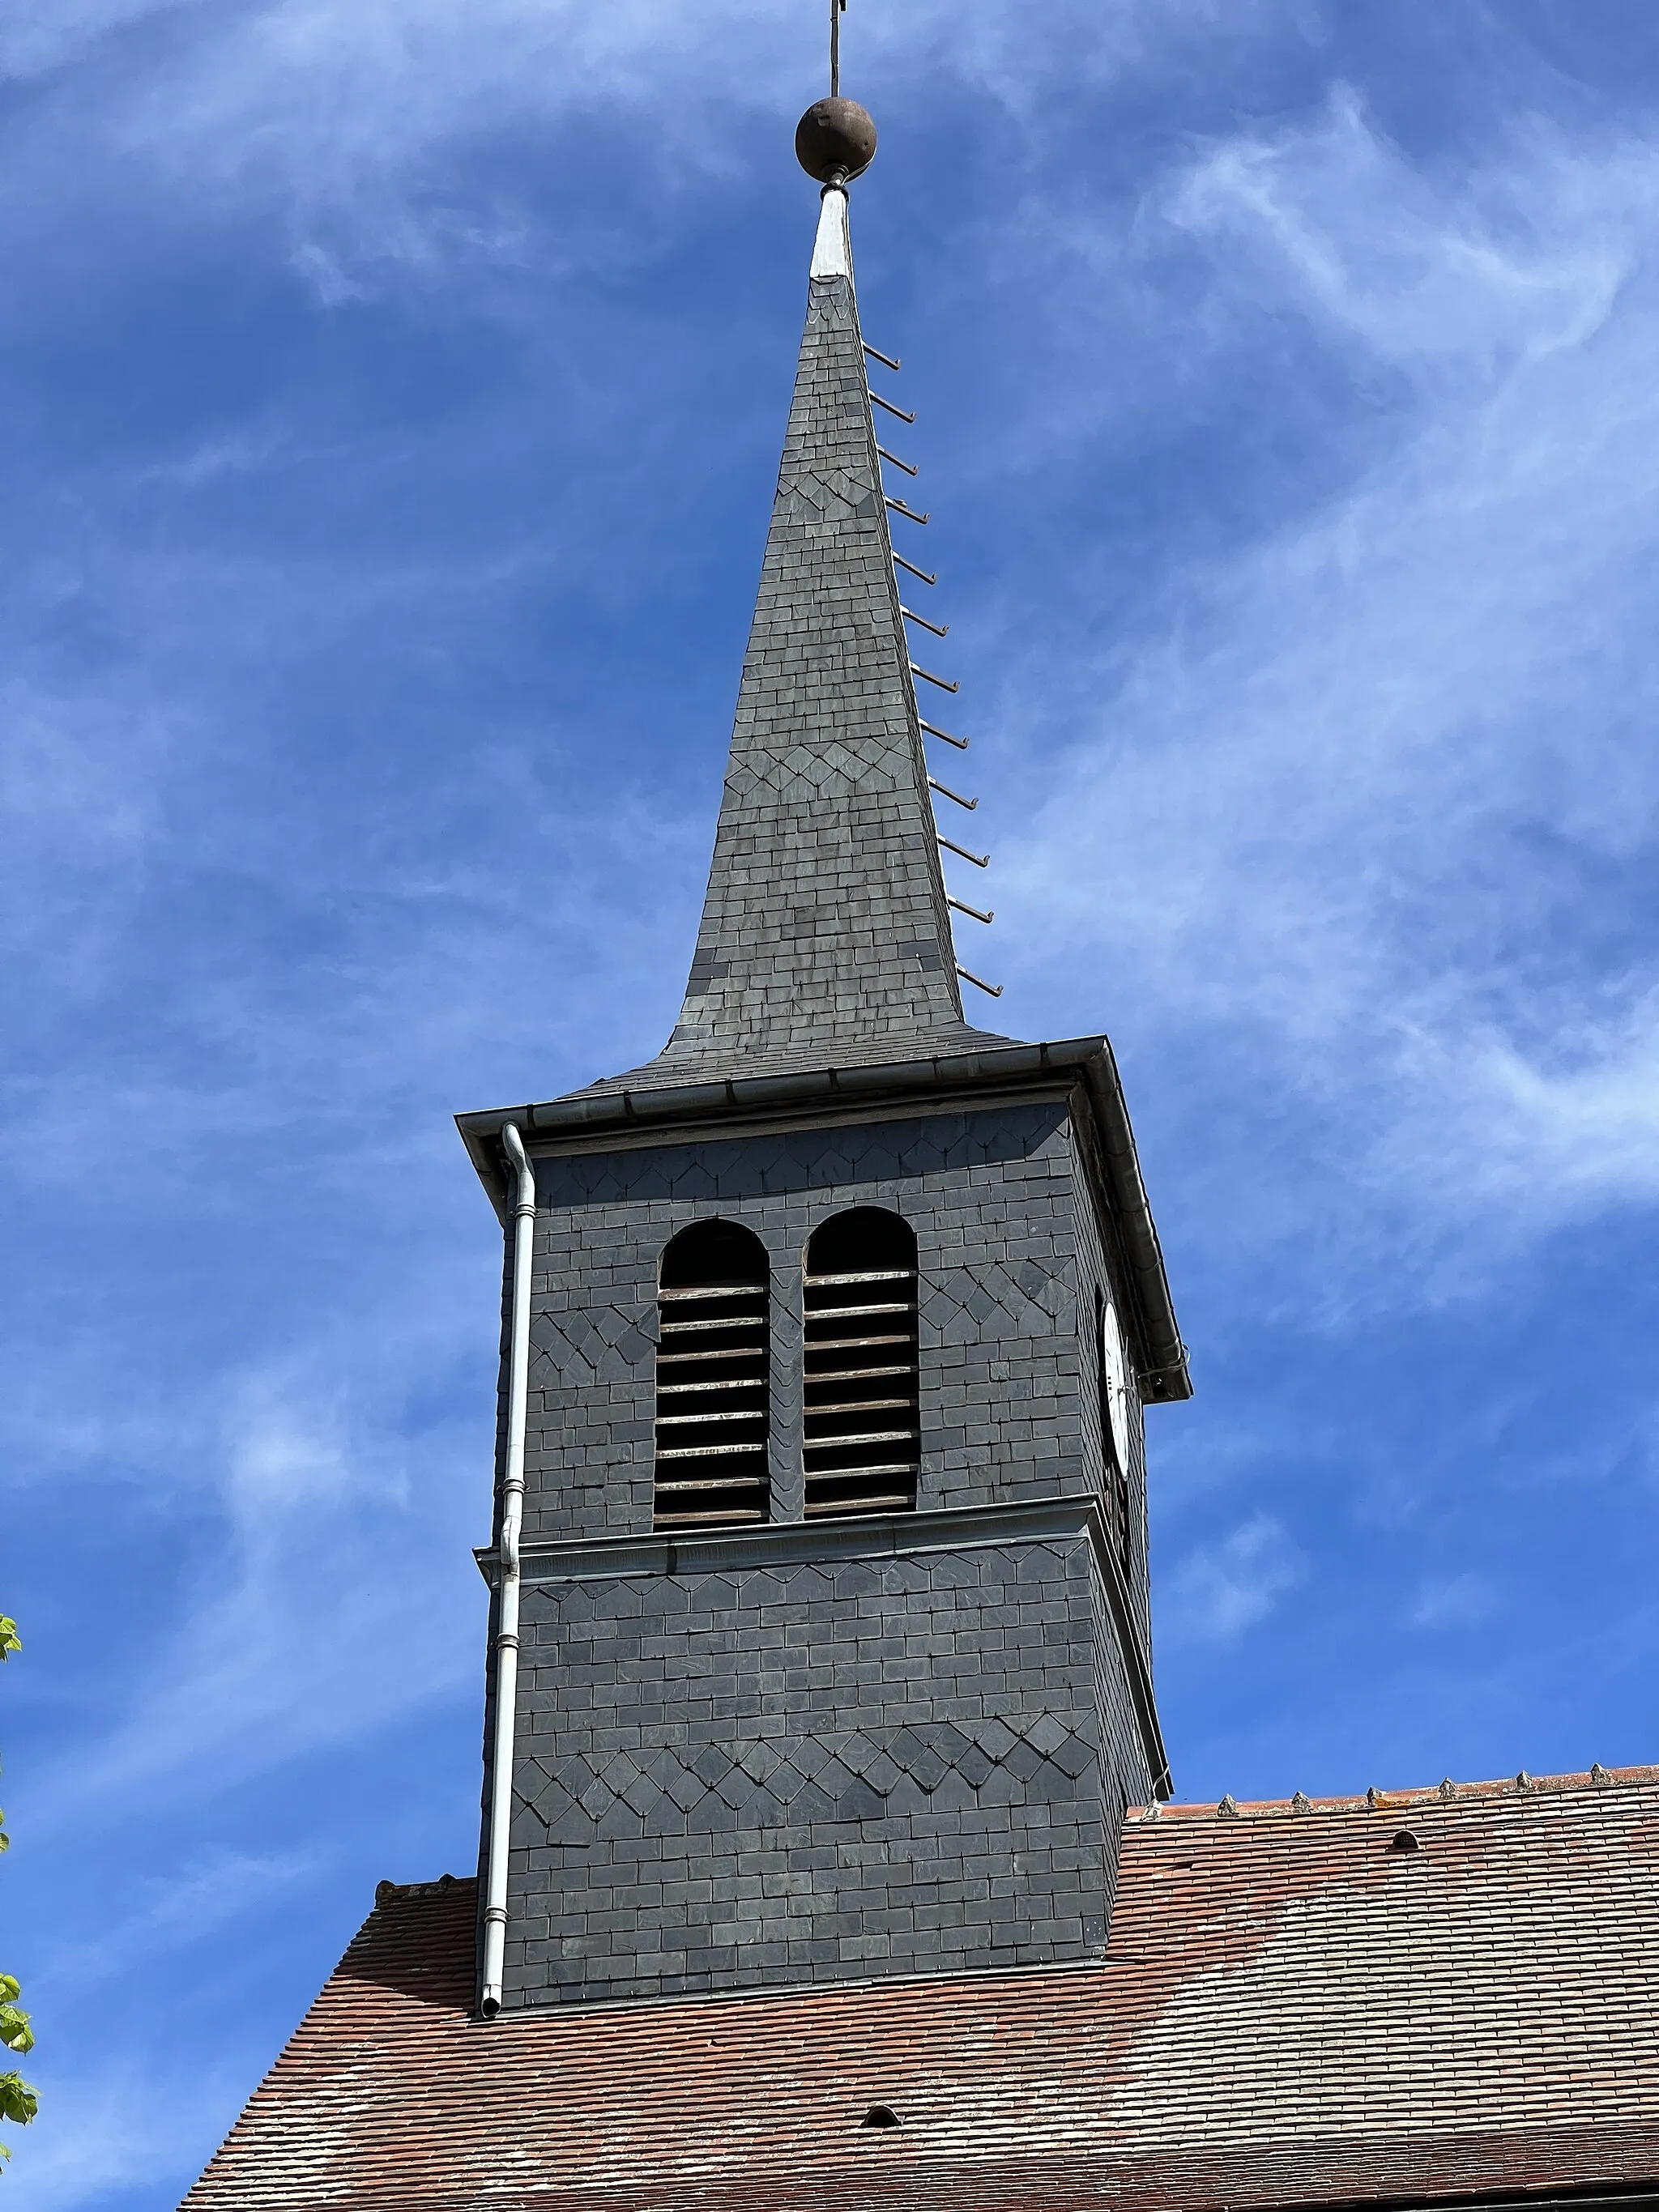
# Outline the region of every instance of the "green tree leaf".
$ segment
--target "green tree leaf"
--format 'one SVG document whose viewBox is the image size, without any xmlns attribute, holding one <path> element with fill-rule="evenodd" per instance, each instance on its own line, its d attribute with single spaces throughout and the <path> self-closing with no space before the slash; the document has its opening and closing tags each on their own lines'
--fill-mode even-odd
<svg viewBox="0 0 1659 2212">
<path fill-rule="evenodd" d="M 20 1983 L 14 1976 L 0 1972 L 0 2048 L 21 2056 L 33 2048 L 34 2039 L 29 2015 L 16 2002 L 21 1995 Z M 24 2125 L 34 2120 L 38 2111 L 38 2094 L 15 2070 L 0 2074 L 0 2119 Z M 0 1663 L 23 1647 L 13 1619 L 0 1613 Z M 3 1814 L 0 1813 L 0 1853 L 9 1847 L 9 1838 L 3 1831 Z M 9 2147 L 0 2142 L 0 2160 L 10 2159 Z"/>
<path fill-rule="evenodd" d="M 25 2124 L 33 2120 L 38 2112 L 38 2096 L 15 2070 L 0 2075 L 0 2118 L 19 2124 Z"/>
</svg>

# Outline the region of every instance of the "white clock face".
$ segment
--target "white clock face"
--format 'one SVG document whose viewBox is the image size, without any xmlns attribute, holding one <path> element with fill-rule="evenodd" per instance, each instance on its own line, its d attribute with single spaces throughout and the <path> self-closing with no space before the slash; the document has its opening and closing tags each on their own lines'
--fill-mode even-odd
<svg viewBox="0 0 1659 2212">
<path fill-rule="evenodd" d="M 1127 1370 L 1122 1338 L 1114 1307 L 1109 1299 L 1103 1308 L 1102 1319 L 1103 1370 L 1109 1419 L 1118 1467 L 1126 1475 L 1131 1465 L 1129 1446 L 1129 1413 L 1127 1399 Z"/>
</svg>

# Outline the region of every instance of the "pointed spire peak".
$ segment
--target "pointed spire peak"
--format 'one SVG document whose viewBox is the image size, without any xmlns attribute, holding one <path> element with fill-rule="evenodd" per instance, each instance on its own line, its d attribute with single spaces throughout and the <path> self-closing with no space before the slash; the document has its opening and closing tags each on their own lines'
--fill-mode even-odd
<svg viewBox="0 0 1659 2212">
<path fill-rule="evenodd" d="M 957 978 L 980 981 L 956 961 L 951 910 L 989 924 L 993 914 L 947 894 L 942 849 L 982 868 L 987 860 L 935 827 L 933 793 L 970 810 L 978 804 L 931 775 L 922 741 L 928 732 L 958 748 L 967 742 L 921 719 L 915 682 L 957 688 L 911 660 L 908 624 L 943 638 L 948 628 L 902 605 L 896 568 L 931 585 L 934 575 L 893 550 L 888 512 L 927 520 L 884 489 L 881 462 L 916 472 L 876 441 L 874 404 L 908 424 L 915 416 L 870 391 L 866 356 L 899 367 L 862 341 L 852 274 L 846 183 L 874 156 L 875 125 L 856 104 L 832 97 L 806 112 L 796 137 L 800 161 L 823 182 L 804 329 L 759 587 L 740 684 L 705 904 L 680 1018 L 657 1060 L 595 1088 L 640 1088 L 756 1073 L 904 1061 L 960 1051 L 992 1036 L 966 1021 Z"/>
<path fill-rule="evenodd" d="M 650 1066 L 611 1082 L 666 1084 L 786 1069 L 904 1060 L 957 1050 L 986 1036 L 964 1020 L 951 922 L 952 906 L 985 923 L 991 914 L 947 896 L 940 846 L 982 866 L 982 859 L 935 829 L 933 790 L 965 808 L 976 805 L 929 775 L 915 679 L 956 687 L 912 662 L 907 627 L 916 621 L 939 637 L 946 628 L 902 606 L 887 511 L 911 512 L 884 492 L 883 456 L 878 443 L 852 273 L 845 179 L 849 163 L 873 153 L 873 125 L 866 139 L 844 135 L 828 148 L 804 331 L 755 611 L 742 674 L 707 896 L 681 1016 L 665 1049 Z M 929 573 L 908 560 L 902 566 L 927 584 Z"/>
</svg>

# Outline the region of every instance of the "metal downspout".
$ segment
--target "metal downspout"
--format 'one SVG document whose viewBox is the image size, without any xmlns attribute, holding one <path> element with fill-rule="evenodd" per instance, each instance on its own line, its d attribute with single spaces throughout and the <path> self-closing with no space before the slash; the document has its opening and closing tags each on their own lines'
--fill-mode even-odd
<svg viewBox="0 0 1659 2212">
<path fill-rule="evenodd" d="M 498 1559 L 498 1620 L 495 1647 L 495 1714 L 481 2012 L 491 2019 L 500 2011 L 502 1990 L 518 1670 L 520 1578 L 520 1539 L 522 1519 L 531 1297 L 536 1194 L 534 1176 L 517 1124 L 507 1123 L 501 1131 L 502 1145 L 515 1176 L 507 1429 Z"/>
</svg>

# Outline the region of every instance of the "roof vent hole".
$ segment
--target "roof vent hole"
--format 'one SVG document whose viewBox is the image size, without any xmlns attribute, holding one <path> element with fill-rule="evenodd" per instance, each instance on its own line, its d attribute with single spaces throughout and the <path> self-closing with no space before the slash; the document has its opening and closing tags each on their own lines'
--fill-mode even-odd
<svg viewBox="0 0 1659 2212">
<path fill-rule="evenodd" d="M 879 2130 L 893 2130 L 900 2127 L 901 2123 L 896 2112 L 890 2106 L 882 2104 L 872 2104 L 866 2111 L 860 2124 L 864 2128 Z"/>
<path fill-rule="evenodd" d="M 1402 1829 L 1395 1834 L 1390 1847 L 1394 1852 L 1406 1854 L 1417 1852 L 1420 1848 L 1419 1839 L 1411 1830 Z"/>
</svg>

